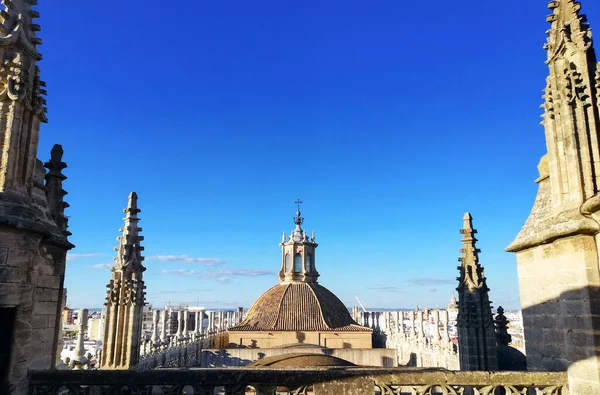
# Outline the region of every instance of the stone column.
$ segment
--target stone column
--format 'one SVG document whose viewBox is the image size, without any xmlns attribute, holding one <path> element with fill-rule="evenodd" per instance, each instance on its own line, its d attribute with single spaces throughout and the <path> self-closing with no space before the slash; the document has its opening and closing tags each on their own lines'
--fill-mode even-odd
<svg viewBox="0 0 600 395">
<path fill-rule="evenodd" d="M 200 310 L 199 313 L 199 325 L 198 323 L 199 332 L 200 334 L 204 334 L 204 325 L 203 321 L 204 317 L 204 310 Z"/>
<path fill-rule="evenodd" d="M 423 327 L 423 313 L 424 312 L 421 311 L 417 312 L 417 333 L 419 345 L 424 343 L 424 336 L 425 338 Z"/>
<path fill-rule="evenodd" d="M 215 311 L 211 311 L 209 312 L 208 313 L 208 321 L 207 334 L 213 333 L 215 329 L 214 328 Z"/>
<path fill-rule="evenodd" d="M 161 332 L 160 339 L 162 344 L 165 345 L 168 343 L 167 334 L 167 325 L 168 319 L 167 321 L 168 315 L 169 313 L 167 309 L 165 309 L 161 311 Z"/>
<path fill-rule="evenodd" d="M 438 310 L 434 310 L 431 314 L 433 318 L 432 344 L 439 345 L 441 340 L 440 329 L 439 330 L 440 315 Z"/>
<path fill-rule="evenodd" d="M 200 317 L 200 312 L 198 311 L 195 312 L 194 321 L 194 333 L 197 335 L 201 334 L 200 333 L 200 321 L 199 323 Z"/>
<path fill-rule="evenodd" d="M 156 346 L 160 344 L 159 332 L 158 328 L 160 315 L 158 310 L 154 310 L 153 313 L 152 330 L 152 334 L 151 339 L 153 346 Z"/>
<path fill-rule="evenodd" d="M 84 342 L 85 334 L 87 329 L 88 313 L 88 309 L 81 309 L 78 313 L 78 323 L 79 325 L 77 339 L 77 343 L 72 361 L 74 370 L 78 370 L 84 368 L 88 364 L 89 360 L 85 356 L 85 349 Z"/>
<path fill-rule="evenodd" d="M 243 307 L 238 307 L 238 322 L 237 320 L 236 325 L 242 322 L 243 318 L 243 316 L 244 312 Z"/>
<path fill-rule="evenodd" d="M 440 312 L 440 316 L 441 314 L 440 320 L 444 329 L 442 336 L 442 342 L 445 347 L 452 348 L 451 345 L 449 334 L 449 326 L 448 328 L 449 320 L 449 315 L 447 310 L 443 310 Z"/>
<path fill-rule="evenodd" d="M 397 332 L 400 336 L 401 340 L 404 340 L 405 335 L 404 324 L 404 313 L 402 312 L 397 312 L 399 311 L 395 312 L 395 317 L 397 328 Z"/>
<path fill-rule="evenodd" d="M 182 337 L 183 325 L 183 311 L 179 310 L 177 313 L 177 327 L 176 338 L 178 339 Z"/>
<path fill-rule="evenodd" d="M 409 334 L 409 335 L 412 340 L 413 343 L 416 343 L 417 337 L 417 332 L 415 326 L 415 317 L 416 313 L 412 311 L 410 311 L 409 313 L 408 311 L 410 323 Z"/>
<path fill-rule="evenodd" d="M 189 323 L 188 321 L 189 317 L 189 313 L 187 310 L 183 312 L 183 331 L 182 335 L 185 339 L 189 339 L 188 325 Z"/>
</svg>

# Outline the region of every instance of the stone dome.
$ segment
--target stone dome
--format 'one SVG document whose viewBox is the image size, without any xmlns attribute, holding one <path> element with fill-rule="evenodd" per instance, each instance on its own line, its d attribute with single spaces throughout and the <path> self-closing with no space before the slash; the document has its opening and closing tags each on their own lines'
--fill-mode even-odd
<svg viewBox="0 0 600 395">
<path fill-rule="evenodd" d="M 241 331 L 343 331 L 372 332 L 371 329 L 359 325 L 353 320 L 344 304 L 331 292 L 324 287 L 316 283 L 298 282 L 284 282 L 276 285 L 268 290 L 256 300 L 248 312 L 246 318 L 238 325 L 230 329 L 230 332 Z"/>
<path fill-rule="evenodd" d="M 522 352 L 517 349 L 510 346 L 498 346 L 497 351 L 498 367 L 500 371 L 526 371 L 527 367 L 526 356 Z"/>
<path fill-rule="evenodd" d="M 285 367 L 306 367 L 310 366 L 314 367 L 319 366 L 340 366 L 351 367 L 356 365 L 346 360 L 339 358 L 322 354 L 293 353 L 289 354 L 277 355 L 260 359 L 245 366 L 252 367 L 274 367 L 278 368 Z"/>
</svg>

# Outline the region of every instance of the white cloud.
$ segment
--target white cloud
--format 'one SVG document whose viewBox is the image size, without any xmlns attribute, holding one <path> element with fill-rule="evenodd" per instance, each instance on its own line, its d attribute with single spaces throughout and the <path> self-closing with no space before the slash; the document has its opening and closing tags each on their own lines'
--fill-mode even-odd
<svg viewBox="0 0 600 395">
<path fill-rule="evenodd" d="M 173 275 L 190 276 L 195 274 L 195 271 L 193 270 L 177 269 L 173 270 L 161 270 L 161 273 L 164 274 L 169 275 Z"/>
<path fill-rule="evenodd" d="M 207 266 L 215 266 L 222 265 L 226 262 L 218 258 L 213 258 L 193 257 L 186 255 L 153 255 L 146 259 L 159 260 L 169 262 L 175 262 L 194 263 Z"/>
<path fill-rule="evenodd" d="M 206 271 L 202 273 L 202 276 L 206 278 L 218 278 L 224 276 L 235 276 L 254 277 L 270 275 L 275 275 L 275 271 L 258 269 L 232 268 L 234 269 L 228 269 L 213 271 Z"/>
<path fill-rule="evenodd" d="M 450 278 L 442 278 L 424 277 L 422 278 L 412 278 L 405 281 L 408 285 L 413 286 L 419 286 L 423 287 L 428 286 L 451 285 L 458 285 L 458 281 Z"/>
<path fill-rule="evenodd" d="M 76 260 L 78 259 L 91 257 L 95 257 L 104 255 L 105 254 L 97 253 L 80 253 L 82 254 L 74 253 L 68 253 L 66 259 L 68 261 Z"/>
<path fill-rule="evenodd" d="M 104 263 L 102 264 L 98 264 L 92 265 L 93 268 L 100 269 L 108 270 L 109 269 L 113 266 L 111 263 Z"/>
<path fill-rule="evenodd" d="M 395 290 L 399 288 L 396 286 L 381 285 L 377 285 L 375 286 L 365 287 L 366 289 L 375 290 Z"/>
<path fill-rule="evenodd" d="M 228 269 L 213 271 L 206 271 L 200 274 L 200 277 L 208 279 L 214 279 L 221 283 L 228 283 L 232 277 L 254 277 L 271 275 L 275 275 L 276 273 L 270 270 L 255 269 L 237 268 L 231 268 L 233 269 Z"/>
</svg>

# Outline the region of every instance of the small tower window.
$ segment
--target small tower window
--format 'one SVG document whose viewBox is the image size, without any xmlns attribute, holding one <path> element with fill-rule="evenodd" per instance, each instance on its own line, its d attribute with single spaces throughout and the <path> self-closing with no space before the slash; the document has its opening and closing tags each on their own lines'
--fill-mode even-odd
<svg viewBox="0 0 600 395">
<path fill-rule="evenodd" d="M 302 272 L 302 257 L 300 254 L 296 254 L 295 257 L 295 266 L 294 271 L 298 273 Z"/>
<path fill-rule="evenodd" d="M 306 271 L 308 272 L 312 272 L 312 255 L 310 254 L 308 254 L 306 258 Z"/>
<path fill-rule="evenodd" d="M 285 257 L 285 272 L 291 272 L 292 269 L 291 258 L 290 254 L 286 254 Z"/>
</svg>

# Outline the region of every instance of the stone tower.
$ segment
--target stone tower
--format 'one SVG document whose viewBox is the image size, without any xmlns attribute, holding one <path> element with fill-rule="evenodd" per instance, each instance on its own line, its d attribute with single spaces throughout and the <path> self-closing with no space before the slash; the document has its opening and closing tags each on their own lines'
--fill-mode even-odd
<svg viewBox="0 0 600 395">
<path fill-rule="evenodd" d="M 122 235 L 117 238 L 119 246 L 115 247 L 117 254 L 115 265 L 111 268 L 112 278 L 107 286 L 106 311 L 106 319 L 103 338 L 103 347 L 100 369 L 130 369 L 135 367 L 139 362 L 143 313 L 143 307 L 145 303 L 145 287 L 142 274 L 146 269 L 142 264 L 143 258 L 141 254 L 144 248 L 140 244 L 144 237 L 139 235 L 142 230 L 138 225 L 139 219 L 137 215 L 140 211 L 137 205 L 137 194 L 133 191 L 129 196 L 128 205 L 126 209 L 125 226 L 121 229 Z"/>
<path fill-rule="evenodd" d="M 284 233 L 280 245 L 282 248 L 282 263 L 279 275 L 280 281 L 291 282 L 301 281 L 306 282 L 317 282 L 319 275 L 316 269 L 315 262 L 315 251 L 318 245 L 315 241 L 314 231 L 310 238 L 309 238 L 301 226 L 304 220 L 301 215 L 300 206 L 301 201 L 298 201 L 298 209 L 296 215 L 293 220 L 296 226 L 291 232 L 289 238 Z"/>
<path fill-rule="evenodd" d="M 40 71 L 36 63 L 42 59 L 37 47 L 42 41 L 35 35 L 41 27 L 33 21 L 40 15 L 31 6 L 37 2 L 27 0 L 3 0 L 0 4 L 0 254 L 0 351 L 0 393 L 27 394 L 26 369 L 53 369 L 60 330 L 60 309 L 67 251 L 73 247 L 68 240 L 67 222 L 63 209 L 68 206 L 63 200 L 62 181 L 66 178 L 61 171 L 67 166 L 62 161 L 62 148 L 56 145 L 52 151 L 51 160 L 45 164 L 49 171 L 47 175 L 42 161 L 37 159 L 40 124 L 47 121 L 45 105 L 45 84 L 40 79 Z"/>
<path fill-rule="evenodd" d="M 544 112 L 542 124 L 545 129 L 547 152 L 539 163 L 538 193 L 533 208 L 521 231 L 507 250 L 516 253 L 526 342 L 528 370 L 568 370 L 570 390 L 576 394 L 600 394 L 600 362 L 599 358 L 600 304 L 599 236 L 600 232 L 600 147 L 598 142 L 600 137 L 599 94 L 600 74 L 593 46 L 590 28 L 584 15 L 580 13 L 581 4 L 572 0 L 550 1 L 548 6 L 553 12 L 546 19 L 551 24 L 546 45 L 549 74 L 546 83 L 543 108 Z"/>
<path fill-rule="evenodd" d="M 488 294 L 489 290 L 487 286 L 483 267 L 479 263 L 478 254 L 480 250 L 476 248 L 476 240 L 474 235 L 478 232 L 473 228 L 471 215 L 467 212 L 463 218 L 465 227 L 460 231 L 463 235 L 462 242 L 464 246 L 460 251 L 463 256 L 458 260 L 462 263 L 458 268 L 460 272 L 459 283 L 457 290 L 459 295 L 457 324 L 458 330 L 458 340 L 460 363 L 460 369 L 467 371 L 494 371 L 498 369 L 496 341 L 494 323 Z"/>
</svg>

